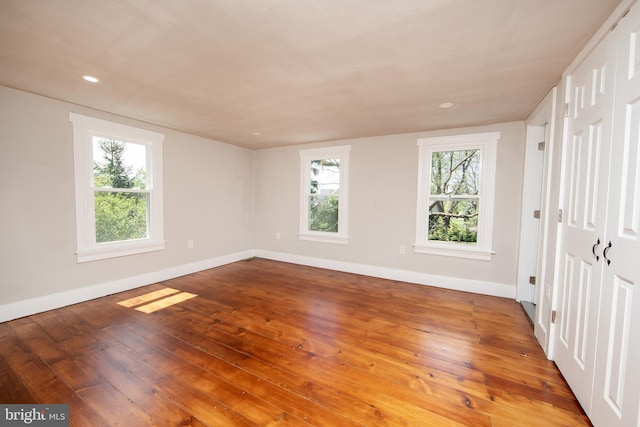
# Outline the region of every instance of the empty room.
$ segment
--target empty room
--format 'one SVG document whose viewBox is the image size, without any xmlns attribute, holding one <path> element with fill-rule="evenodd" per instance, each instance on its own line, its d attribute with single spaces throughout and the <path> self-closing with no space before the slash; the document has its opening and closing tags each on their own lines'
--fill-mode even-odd
<svg viewBox="0 0 640 427">
<path fill-rule="evenodd" d="M 0 0 L 0 426 L 563 426 L 640 427 L 640 224 L 640 4 L 627 0 Z"/>
</svg>

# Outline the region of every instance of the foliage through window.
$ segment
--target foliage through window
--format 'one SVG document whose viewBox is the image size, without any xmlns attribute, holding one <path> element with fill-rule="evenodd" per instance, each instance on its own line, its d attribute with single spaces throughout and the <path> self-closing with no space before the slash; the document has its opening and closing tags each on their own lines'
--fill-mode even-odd
<svg viewBox="0 0 640 427">
<path fill-rule="evenodd" d="M 499 132 L 491 132 L 447 137 L 423 138 L 419 140 L 420 154 L 419 194 L 415 246 L 417 252 L 482 259 L 490 259 L 492 253 L 493 195 L 494 190 L 496 149 Z"/>
<path fill-rule="evenodd" d="M 480 149 L 471 150 L 431 152 L 431 176 L 430 183 L 428 240 L 433 241 L 446 241 L 476 243 L 477 239 L 479 196 L 480 156 Z"/>
<path fill-rule="evenodd" d="M 93 167 L 94 177 L 94 186 L 96 242 L 101 243 L 147 238 L 148 234 L 147 226 L 149 190 L 146 189 L 146 145 L 129 143 L 111 138 L 93 136 L 93 145 L 94 163 Z"/>
<path fill-rule="evenodd" d="M 309 207 L 309 231 L 316 231 L 337 233 L 339 228 L 339 209 L 340 187 L 340 158 L 312 160 L 310 166 L 312 176 L 310 182 Z"/>
<path fill-rule="evenodd" d="M 76 184 L 76 215 L 78 235 L 78 262 L 164 249 L 162 222 L 162 182 L 161 167 L 163 135 L 157 133 L 71 113 L 70 118 L 73 124 Z"/>
<path fill-rule="evenodd" d="M 349 146 L 321 149 L 301 150 L 301 221 L 300 238 L 306 240 L 313 240 L 337 243 L 346 243 L 347 236 L 346 227 L 348 160 Z"/>
</svg>

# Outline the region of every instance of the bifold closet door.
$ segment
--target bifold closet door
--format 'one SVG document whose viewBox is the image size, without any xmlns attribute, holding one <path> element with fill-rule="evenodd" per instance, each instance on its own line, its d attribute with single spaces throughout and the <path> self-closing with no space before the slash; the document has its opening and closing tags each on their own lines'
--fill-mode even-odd
<svg viewBox="0 0 640 427">
<path fill-rule="evenodd" d="M 604 262 L 596 362 L 596 372 L 591 417 L 595 426 L 618 427 L 640 427 L 640 211 L 640 5 L 636 4 L 610 35 L 615 41 L 618 48 L 617 58 L 614 118 L 606 235 L 601 247 Z"/>
<path fill-rule="evenodd" d="M 566 77 L 568 110 L 566 137 L 563 148 L 563 219 L 559 229 L 561 234 L 558 263 L 559 273 L 559 297 L 556 305 L 557 317 L 556 323 L 554 360 L 587 414 L 590 412 L 596 355 L 596 341 L 602 265 L 601 253 L 606 225 L 607 193 L 607 184 L 611 130 L 609 118 L 613 107 L 612 83 L 614 79 L 610 48 L 605 39 Z"/>
</svg>

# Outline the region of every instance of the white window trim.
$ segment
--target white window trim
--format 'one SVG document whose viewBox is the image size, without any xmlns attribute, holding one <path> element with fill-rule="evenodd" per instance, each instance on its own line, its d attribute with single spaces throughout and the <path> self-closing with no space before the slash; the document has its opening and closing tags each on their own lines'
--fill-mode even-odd
<svg viewBox="0 0 640 427">
<path fill-rule="evenodd" d="M 70 113 L 69 118 L 73 126 L 77 240 L 76 258 L 79 263 L 161 250 L 165 248 L 163 233 L 162 153 L 163 134 L 74 113 Z M 147 187 L 149 191 L 149 237 L 145 239 L 103 243 L 96 243 L 94 194 L 93 181 L 93 136 L 103 136 L 147 145 Z"/>
<path fill-rule="evenodd" d="M 338 244 L 348 244 L 348 219 L 349 159 L 350 145 L 332 147 L 300 150 L 300 174 L 301 178 L 300 183 L 300 223 L 299 239 L 304 240 Z M 340 181 L 338 219 L 338 233 L 331 232 L 309 231 L 309 227 L 308 188 L 310 180 L 310 168 L 312 160 L 325 159 L 328 158 L 340 158 Z"/>
<path fill-rule="evenodd" d="M 429 254 L 483 260 L 491 260 L 494 253 L 492 246 L 495 188 L 495 176 L 497 149 L 497 142 L 500 137 L 500 132 L 486 132 L 480 133 L 418 139 L 419 153 L 418 194 L 416 229 L 415 252 Z M 481 155 L 479 196 L 480 196 L 477 245 L 473 246 L 462 243 L 457 243 L 429 241 L 427 237 L 428 209 L 427 202 L 430 193 L 431 171 L 431 157 L 433 152 L 467 150 L 480 149 Z"/>
</svg>

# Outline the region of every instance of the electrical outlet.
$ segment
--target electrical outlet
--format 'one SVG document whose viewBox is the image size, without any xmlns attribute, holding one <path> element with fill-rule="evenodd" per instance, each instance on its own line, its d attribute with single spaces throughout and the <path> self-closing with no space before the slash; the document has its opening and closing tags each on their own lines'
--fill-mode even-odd
<svg viewBox="0 0 640 427">
<path fill-rule="evenodd" d="M 405 247 L 406 246 L 402 245 L 399 248 L 399 253 L 401 254 L 405 254 Z"/>
<path fill-rule="evenodd" d="M 188 240 L 187 244 L 187 248 L 189 249 L 193 249 L 194 247 L 194 240 Z"/>
<path fill-rule="evenodd" d="M 280 232 L 276 232 L 275 236 L 276 240 L 280 240 L 281 236 Z"/>
</svg>

